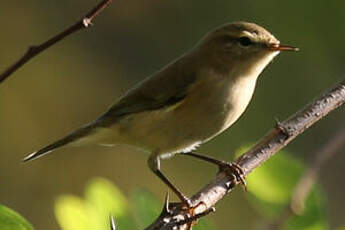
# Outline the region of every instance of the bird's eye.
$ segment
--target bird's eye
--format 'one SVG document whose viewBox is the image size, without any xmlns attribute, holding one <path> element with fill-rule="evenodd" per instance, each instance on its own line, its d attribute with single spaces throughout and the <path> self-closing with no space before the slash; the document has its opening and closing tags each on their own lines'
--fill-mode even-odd
<svg viewBox="0 0 345 230">
<path fill-rule="evenodd" d="M 251 39 L 245 36 L 241 37 L 240 36 L 239 41 L 238 39 L 240 45 L 244 47 L 247 47 L 251 45 L 252 43 Z"/>
</svg>

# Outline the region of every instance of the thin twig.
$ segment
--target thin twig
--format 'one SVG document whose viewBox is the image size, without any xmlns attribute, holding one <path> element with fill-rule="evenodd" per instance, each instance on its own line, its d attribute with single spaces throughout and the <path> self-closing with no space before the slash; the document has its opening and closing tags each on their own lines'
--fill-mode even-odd
<svg viewBox="0 0 345 230">
<path fill-rule="evenodd" d="M 39 45 L 34 45 L 29 47 L 25 54 L 10 66 L 2 73 L 0 75 L 0 84 L 8 78 L 11 74 L 17 70 L 34 57 L 43 51 L 52 46 L 56 43 L 75 32 L 89 27 L 92 23 L 93 19 L 107 7 L 113 0 L 102 0 L 99 4 L 92 9 L 84 16 L 78 21 L 60 33 L 44 42 Z"/>
<path fill-rule="evenodd" d="M 236 160 L 236 163 L 243 168 L 245 176 L 246 175 L 262 164 L 290 142 L 316 122 L 331 112 L 345 103 L 345 78 L 342 82 L 312 102 L 283 122 L 278 124 L 252 148 Z M 202 213 L 211 208 L 236 186 L 239 182 L 221 172 L 207 185 L 191 197 L 191 203 L 197 207 L 194 211 L 195 214 Z M 170 227 L 169 223 L 179 220 L 184 220 L 188 214 L 182 207 L 177 206 L 168 212 L 163 213 L 148 227 L 144 230 L 180 229 L 178 230 L 186 229 L 188 225 Z"/>
</svg>

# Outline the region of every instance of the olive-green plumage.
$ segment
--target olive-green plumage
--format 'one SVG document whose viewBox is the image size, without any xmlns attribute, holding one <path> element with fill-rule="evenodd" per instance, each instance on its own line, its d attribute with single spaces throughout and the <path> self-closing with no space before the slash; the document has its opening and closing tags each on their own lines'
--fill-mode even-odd
<svg viewBox="0 0 345 230">
<path fill-rule="evenodd" d="M 199 145 L 209 140 L 232 125 L 245 110 L 252 97 L 258 76 L 266 66 L 281 50 L 297 50 L 292 47 L 280 45 L 279 41 L 265 29 L 253 23 L 241 22 L 224 25 L 209 33 L 191 50 L 156 73 L 150 76 L 132 88 L 102 115 L 91 123 L 81 128 L 64 138 L 28 156 L 24 161 L 32 160 L 56 149 L 65 146 L 77 146 L 87 144 L 97 144 L 112 145 L 123 144 L 137 147 L 151 154 L 148 163 L 151 169 L 155 172 L 160 168 L 160 159 L 169 157 L 177 153 L 191 151 Z"/>
</svg>

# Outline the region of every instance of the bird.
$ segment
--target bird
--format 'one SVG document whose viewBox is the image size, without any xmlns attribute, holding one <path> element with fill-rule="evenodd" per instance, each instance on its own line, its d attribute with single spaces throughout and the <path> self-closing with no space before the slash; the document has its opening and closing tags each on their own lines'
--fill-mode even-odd
<svg viewBox="0 0 345 230">
<path fill-rule="evenodd" d="M 298 51 L 296 47 L 281 44 L 269 31 L 254 23 L 240 21 L 222 25 L 208 33 L 187 52 L 158 71 L 138 83 L 115 102 L 108 110 L 93 121 L 83 126 L 65 137 L 54 142 L 39 150 L 32 153 L 22 160 L 25 162 L 30 161 L 63 147 L 70 147 L 94 144 L 110 146 L 122 144 L 136 147 L 149 154 L 147 162 L 150 169 L 188 206 L 189 199 L 162 173 L 160 164 L 161 160 L 170 158 L 177 154 L 186 154 L 215 163 L 210 157 L 199 155 L 194 152 L 200 145 L 210 140 L 227 129 L 238 120 L 245 110 L 252 98 L 257 80 L 260 74 L 271 61 L 282 51 Z M 234 173 L 242 170 L 238 166 L 232 165 Z M 241 175 L 237 175 L 242 180 Z"/>
</svg>

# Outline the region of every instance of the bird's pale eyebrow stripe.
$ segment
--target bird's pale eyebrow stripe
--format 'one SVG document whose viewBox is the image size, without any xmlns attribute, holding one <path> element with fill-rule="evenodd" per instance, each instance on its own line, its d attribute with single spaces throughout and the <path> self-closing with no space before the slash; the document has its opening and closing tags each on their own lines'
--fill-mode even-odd
<svg viewBox="0 0 345 230">
<path fill-rule="evenodd" d="M 254 31 L 247 31 L 250 32 L 252 34 L 257 35 L 260 33 L 256 30 L 252 30 Z"/>
</svg>

